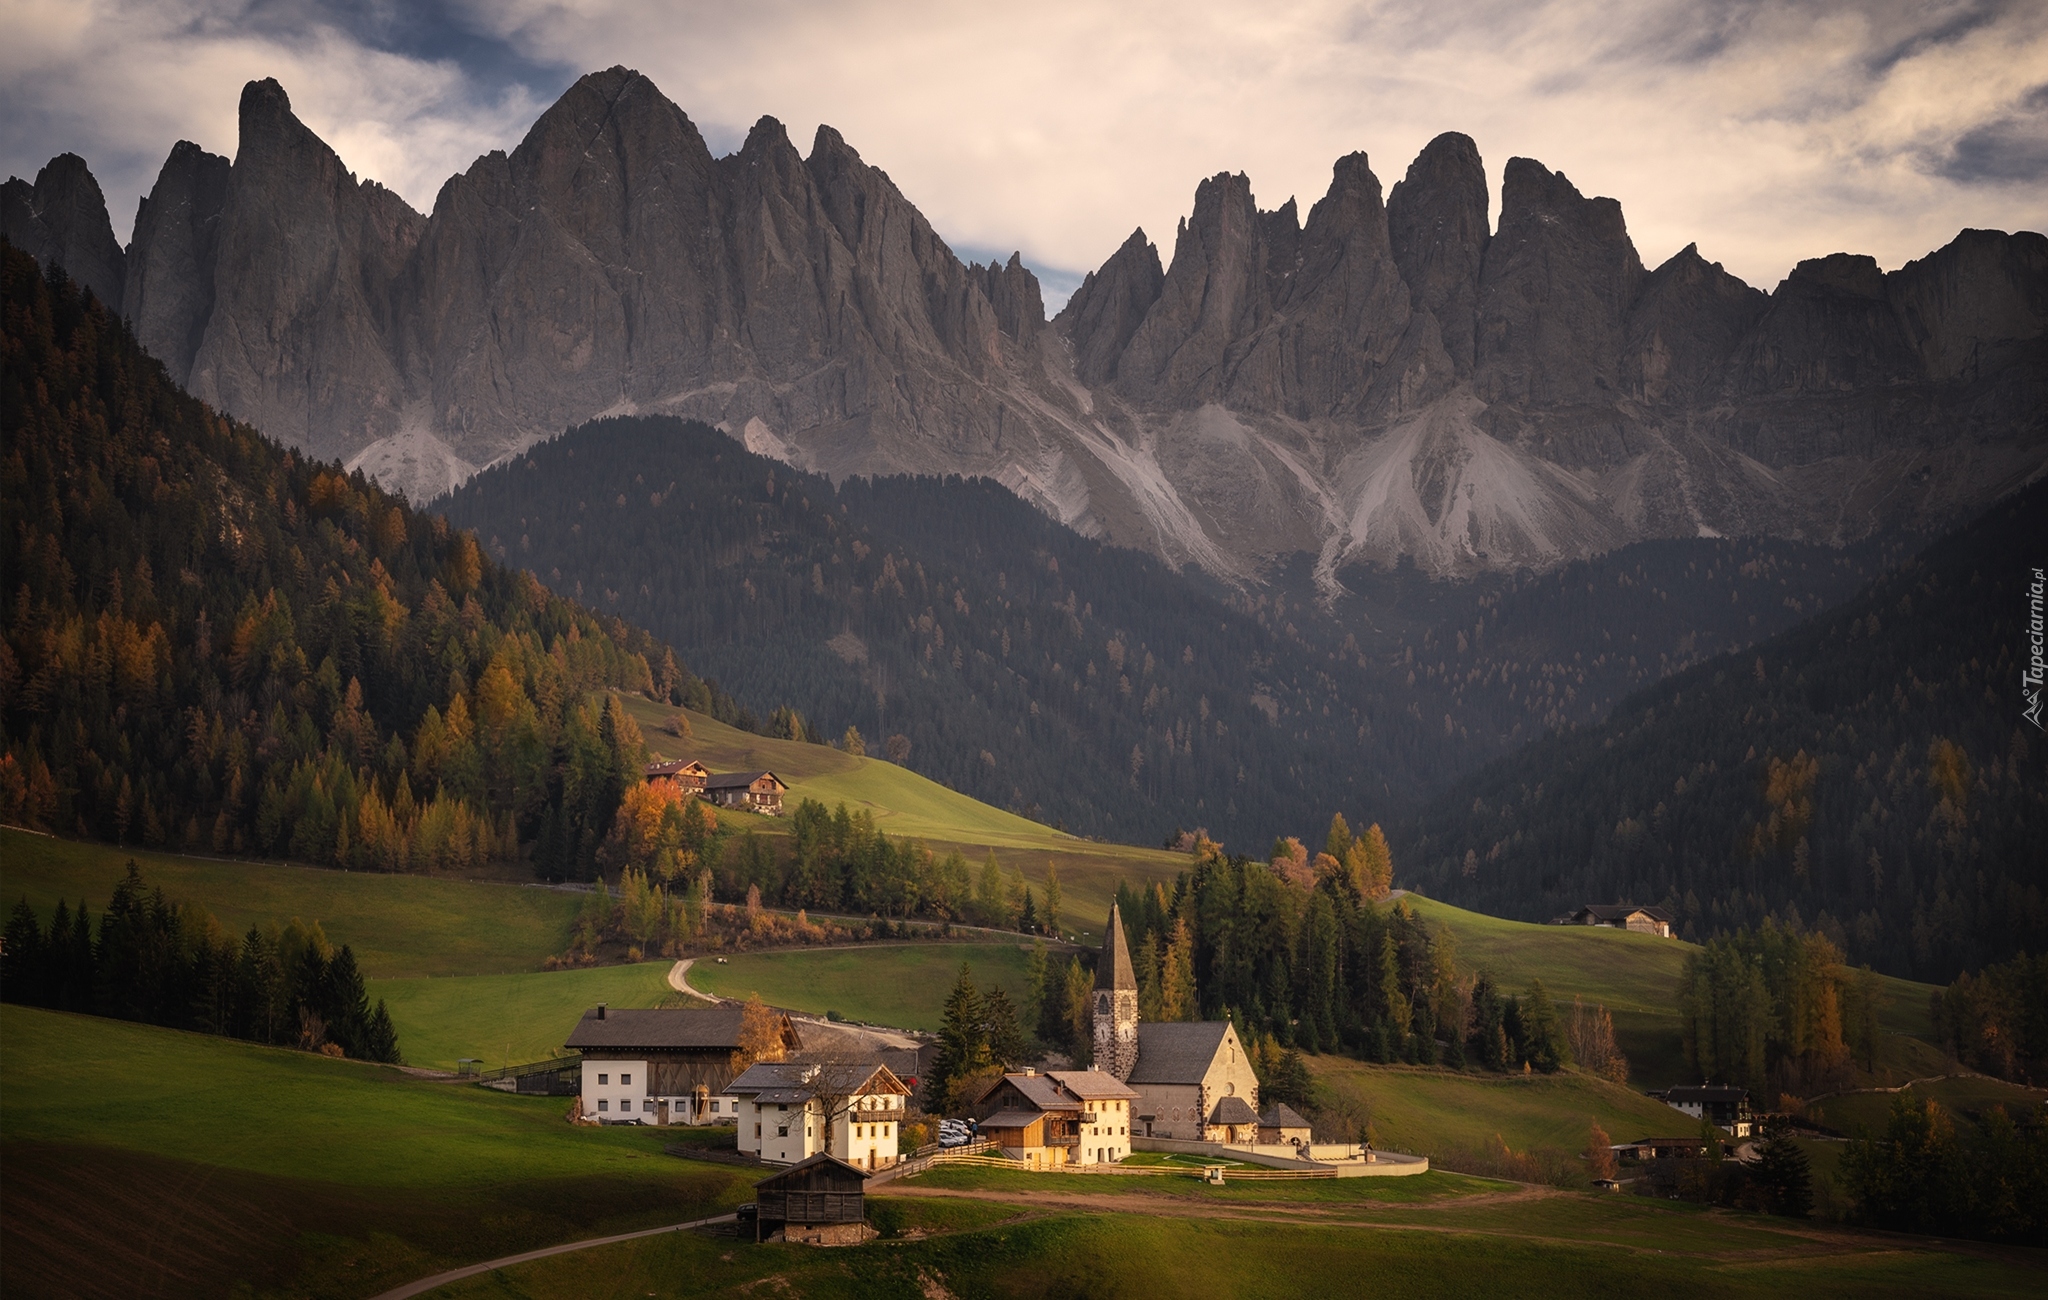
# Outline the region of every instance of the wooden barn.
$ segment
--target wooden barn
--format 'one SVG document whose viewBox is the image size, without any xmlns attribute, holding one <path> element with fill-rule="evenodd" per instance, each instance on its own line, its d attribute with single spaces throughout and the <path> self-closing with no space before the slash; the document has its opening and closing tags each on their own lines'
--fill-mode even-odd
<svg viewBox="0 0 2048 1300">
<path fill-rule="evenodd" d="M 703 1008 L 610 1009 L 601 1004 L 584 1015 L 564 1046 L 581 1054 L 581 1092 L 584 1116 L 602 1121 L 650 1124 L 695 1124 L 737 1120 L 738 1099 L 725 1092 L 740 1071 L 734 1069 L 744 1007 L 737 1002 Z M 801 1050 L 801 1039 L 788 1016 L 776 1013 L 784 1054 Z"/>
<path fill-rule="evenodd" d="M 865 1221 L 864 1188 L 867 1174 L 829 1154 L 819 1153 L 756 1183 L 755 1219 L 756 1241 L 781 1240 L 819 1245 L 852 1245 L 866 1240 L 872 1233 Z"/>
</svg>

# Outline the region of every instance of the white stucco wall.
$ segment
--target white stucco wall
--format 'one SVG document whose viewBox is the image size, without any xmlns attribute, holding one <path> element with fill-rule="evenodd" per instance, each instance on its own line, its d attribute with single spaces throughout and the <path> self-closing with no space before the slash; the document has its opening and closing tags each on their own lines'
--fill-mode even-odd
<svg viewBox="0 0 2048 1300">
<path fill-rule="evenodd" d="M 587 1117 L 607 1119 L 641 1119 L 653 1124 L 657 1117 L 647 1086 L 650 1077 L 647 1060 L 594 1060 L 586 1057 L 581 1064 L 581 1093 L 583 1114 Z"/>
</svg>

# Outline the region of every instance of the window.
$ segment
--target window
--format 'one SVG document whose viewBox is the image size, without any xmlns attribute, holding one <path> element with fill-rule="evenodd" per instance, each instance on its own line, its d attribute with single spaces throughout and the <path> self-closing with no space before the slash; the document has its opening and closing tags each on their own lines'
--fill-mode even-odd
<svg viewBox="0 0 2048 1300">
<path fill-rule="evenodd" d="M 788 1137 L 788 1125 L 783 1125 L 778 1127 L 778 1137 Z"/>
<path fill-rule="evenodd" d="M 787 1104 L 778 1104 L 776 1109 L 780 1112 L 786 1112 L 788 1108 Z"/>
<path fill-rule="evenodd" d="M 762 1126 L 759 1122 L 754 1125 L 754 1135 L 758 1140 L 762 1135 Z"/>
<path fill-rule="evenodd" d="M 599 1112 L 604 1112 L 608 1111 L 608 1100 L 600 1099 L 597 1104 Z"/>
<path fill-rule="evenodd" d="M 720 1113 L 720 1102 L 714 1099 L 710 1104 L 710 1109 L 711 1113 Z"/>
<path fill-rule="evenodd" d="M 608 1085 L 609 1081 L 607 1073 L 600 1073 L 597 1077 L 597 1081 L 599 1085 Z"/>
<path fill-rule="evenodd" d="M 632 1077 L 630 1073 L 621 1073 L 621 1086 L 630 1086 Z"/>
</svg>

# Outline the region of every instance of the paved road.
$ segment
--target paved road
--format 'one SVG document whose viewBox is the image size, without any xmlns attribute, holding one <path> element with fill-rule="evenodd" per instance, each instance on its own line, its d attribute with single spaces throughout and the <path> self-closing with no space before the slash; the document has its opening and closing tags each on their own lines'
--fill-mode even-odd
<svg viewBox="0 0 2048 1300">
<path fill-rule="evenodd" d="M 373 1300 L 408 1300 L 450 1283 L 502 1268 L 555 1255 L 734 1220 L 736 1215 L 729 1214 L 663 1227 L 562 1244 L 506 1257 L 441 1273 L 382 1293 Z"/>
</svg>

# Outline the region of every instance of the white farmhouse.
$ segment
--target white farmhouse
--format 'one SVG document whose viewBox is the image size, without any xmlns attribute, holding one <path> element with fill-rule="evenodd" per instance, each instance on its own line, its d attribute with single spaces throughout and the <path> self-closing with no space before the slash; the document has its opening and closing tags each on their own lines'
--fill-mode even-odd
<svg viewBox="0 0 2048 1300">
<path fill-rule="evenodd" d="M 784 1061 L 756 1063 L 725 1087 L 724 1092 L 739 1102 L 737 1149 L 771 1163 L 792 1164 L 822 1153 L 869 1172 L 896 1164 L 909 1087 L 884 1065 L 871 1063 Z"/>
</svg>

